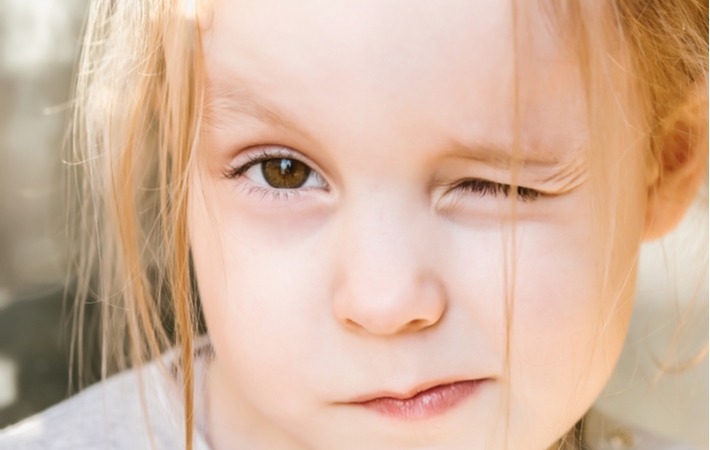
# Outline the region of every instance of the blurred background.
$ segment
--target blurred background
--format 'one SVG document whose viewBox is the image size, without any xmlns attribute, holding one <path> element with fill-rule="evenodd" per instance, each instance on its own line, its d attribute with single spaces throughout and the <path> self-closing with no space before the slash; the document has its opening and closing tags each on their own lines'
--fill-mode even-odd
<svg viewBox="0 0 710 450">
<path fill-rule="evenodd" d="M 0 0 L 0 428 L 65 398 L 68 391 L 67 321 L 61 317 L 65 270 L 64 245 L 65 201 L 62 186 L 61 144 L 66 124 L 67 104 L 82 24 L 87 4 L 86 0 Z"/>
<path fill-rule="evenodd" d="M 0 0 L 0 429 L 62 400 L 71 392 L 68 379 L 68 343 L 70 320 L 62 314 L 65 267 L 64 230 L 65 216 L 62 180 L 63 167 L 60 157 L 74 64 L 77 57 L 81 29 L 86 10 L 86 0 Z M 627 343 L 614 376 L 597 403 L 598 408 L 613 417 L 708 449 L 708 360 L 705 352 L 708 340 L 708 215 L 707 193 L 703 194 L 677 231 L 662 241 L 645 245 L 642 252 L 638 296 Z"/>
</svg>

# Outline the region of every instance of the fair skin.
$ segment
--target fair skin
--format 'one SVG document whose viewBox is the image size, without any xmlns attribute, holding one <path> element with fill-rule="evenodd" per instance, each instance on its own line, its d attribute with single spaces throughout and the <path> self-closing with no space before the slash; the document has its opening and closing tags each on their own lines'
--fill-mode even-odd
<svg viewBox="0 0 710 450">
<path fill-rule="evenodd" d="M 520 86 L 520 165 L 511 164 L 515 138 L 514 83 L 515 57 L 510 2 L 405 0 L 326 1 L 220 0 L 203 30 L 210 105 L 203 135 L 203 154 L 193 172 L 189 219 L 192 254 L 204 312 L 216 356 L 209 368 L 206 433 L 213 448 L 340 450 L 546 448 L 566 432 L 587 411 L 609 377 L 622 346 L 631 309 L 636 258 L 645 227 L 647 189 L 643 145 L 628 109 L 608 113 L 625 127 L 618 135 L 618 184 L 625 186 L 612 213 L 624 218 L 615 229 L 614 270 L 602 289 L 599 278 L 600 251 L 593 237 L 601 219 L 593 214 L 589 140 L 583 89 L 576 61 L 558 39 L 534 20 L 529 56 L 517 62 L 526 71 Z M 413 395 L 420 387 L 478 379 L 475 392 L 453 408 L 431 417 L 406 418 L 386 416 L 356 403 L 380 393 Z M 272 187 L 256 157 L 308 165 L 302 186 L 288 189 Z M 516 202 L 496 186 L 510 184 L 514 176 L 523 188 Z M 515 278 L 511 286 L 510 253 L 513 228 L 515 235 Z M 512 286 L 515 294 L 512 310 L 505 306 Z"/>
</svg>

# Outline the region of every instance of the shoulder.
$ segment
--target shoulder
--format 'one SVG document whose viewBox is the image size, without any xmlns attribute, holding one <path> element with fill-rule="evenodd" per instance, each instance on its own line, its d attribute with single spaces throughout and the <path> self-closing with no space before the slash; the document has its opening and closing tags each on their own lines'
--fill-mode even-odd
<svg viewBox="0 0 710 450">
<path fill-rule="evenodd" d="M 584 441 L 588 450 L 699 450 L 695 447 L 669 439 L 625 424 L 615 419 L 592 410 L 584 417 Z"/>
<path fill-rule="evenodd" d="M 0 450 L 59 450 L 104 449 L 108 450 L 171 449 L 181 447 L 176 440 L 185 435 L 180 430 L 181 415 L 170 395 L 171 388 L 165 385 L 165 378 L 155 363 L 151 363 L 139 372 L 134 370 L 124 372 L 92 386 L 73 397 L 41 413 L 0 431 Z M 140 386 L 142 381 L 144 389 L 141 394 Z"/>
</svg>

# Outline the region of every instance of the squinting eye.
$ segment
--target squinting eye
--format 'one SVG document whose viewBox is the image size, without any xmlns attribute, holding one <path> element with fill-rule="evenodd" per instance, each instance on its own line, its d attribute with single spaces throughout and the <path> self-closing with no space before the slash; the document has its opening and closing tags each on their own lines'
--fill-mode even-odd
<svg viewBox="0 0 710 450">
<path fill-rule="evenodd" d="M 260 163 L 262 175 L 267 184 L 273 188 L 282 189 L 294 189 L 302 187 L 306 183 L 312 170 L 305 164 L 295 159 L 281 158 L 277 159 L 269 159 Z"/>
</svg>

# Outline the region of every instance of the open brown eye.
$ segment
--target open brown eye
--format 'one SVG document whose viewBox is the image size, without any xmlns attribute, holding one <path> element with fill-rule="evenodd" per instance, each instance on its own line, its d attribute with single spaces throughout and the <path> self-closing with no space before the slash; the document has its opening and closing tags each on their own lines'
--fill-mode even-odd
<svg viewBox="0 0 710 450">
<path fill-rule="evenodd" d="M 311 170 L 307 165 L 295 159 L 281 158 L 275 158 L 261 162 L 263 178 L 271 187 L 279 189 L 295 189 L 304 185 L 309 177 Z"/>
</svg>

